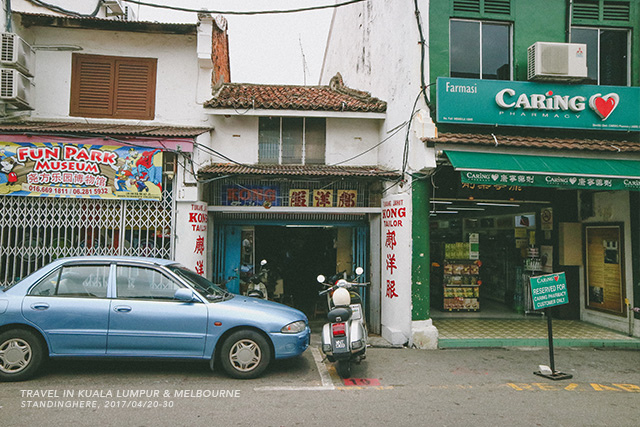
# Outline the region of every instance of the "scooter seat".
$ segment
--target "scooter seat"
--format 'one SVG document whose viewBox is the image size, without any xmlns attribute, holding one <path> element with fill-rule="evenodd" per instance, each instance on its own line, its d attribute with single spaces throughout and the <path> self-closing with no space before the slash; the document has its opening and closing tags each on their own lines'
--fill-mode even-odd
<svg viewBox="0 0 640 427">
<path fill-rule="evenodd" d="M 327 316 L 330 323 L 341 322 L 345 322 L 351 317 L 352 313 L 352 309 L 347 306 L 340 306 L 330 310 Z"/>
</svg>

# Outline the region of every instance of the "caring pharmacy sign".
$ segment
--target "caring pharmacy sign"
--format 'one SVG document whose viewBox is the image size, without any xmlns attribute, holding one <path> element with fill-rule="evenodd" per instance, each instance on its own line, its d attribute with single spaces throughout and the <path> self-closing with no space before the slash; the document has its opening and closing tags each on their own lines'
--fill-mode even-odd
<svg viewBox="0 0 640 427">
<path fill-rule="evenodd" d="M 451 78 L 437 78 L 437 100 L 438 122 L 512 126 L 588 129 L 618 130 L 623 131 L 640 130 L 640 87 L 580 85 L 570 85 L 513 81 L 484 80 Z"/>
</svg>

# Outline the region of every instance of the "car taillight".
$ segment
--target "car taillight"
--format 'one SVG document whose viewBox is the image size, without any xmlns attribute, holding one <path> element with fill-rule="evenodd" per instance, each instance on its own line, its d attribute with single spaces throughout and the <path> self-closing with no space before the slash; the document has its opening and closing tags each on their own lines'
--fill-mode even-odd
<svg viewBox="0 0 640 427">
<path fill-rule="evenodd" d="M 334 337 L 342 337 L 346 335 L 346 327 L 345 323 L 334 323 L 336 324 L 332 324 L 332 333 Z"/>
</svg>

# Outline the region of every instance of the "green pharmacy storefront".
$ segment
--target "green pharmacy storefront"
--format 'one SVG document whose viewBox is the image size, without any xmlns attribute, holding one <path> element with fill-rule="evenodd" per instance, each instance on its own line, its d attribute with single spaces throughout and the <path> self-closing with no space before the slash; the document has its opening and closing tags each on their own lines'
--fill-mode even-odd
<svg viewBox="0 0 640 427">
<path fill-rule="evenodd" d="M 439 151 L 440 161 L 433 178 L 432 195 L 430 200 L 431 314 L 437 318 L 442 313 L 462 313 L 476 312 L 482 317 L 519 317 L 540 314 L 534 307 L 529 286 L 529 277 L 565 271 L 570 303 L 552 309 L 559 319 L 604 319 L 607 326 L 620 330 L 629 313 L 627 303 L 634 303 L 633 273 L 637 270 L 634 253 L 639 242 L 637 209 L 640 205 L 640 161 L 617 158 L 575 157 L 543 155 L 538 152 L 481 151 L 453 145 Z"/>
<path fill-rule="evenodd" d="M 569 304 L 552 308 L 558 318 L 585 320 L 626 332 L 629 326 L 629 306 L 640 306 L 638 283 L 640 239 L 640 151 L 638 147 L 640 124 L 640 88 L 446 78 L 438 78 L 437 116 L 439 136 L 427 143 L 437 154 L 438 165 L 431 177 L 431 193 L 429 197 L 431 270 L 431 315 L 475 312 L 488 316 L 524 316 L 535 313 L 528 284 L 531 276 L 560 272 L 566 272 Z"/>
</svg>

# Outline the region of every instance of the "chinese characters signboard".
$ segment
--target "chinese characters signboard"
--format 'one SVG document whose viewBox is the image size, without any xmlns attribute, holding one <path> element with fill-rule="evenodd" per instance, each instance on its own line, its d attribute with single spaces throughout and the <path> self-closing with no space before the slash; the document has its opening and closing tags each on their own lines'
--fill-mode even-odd
<svg viewBox="0 0 640 427">
<path fill-rule="evenodd" d="M 533 307 L 536 310 L 568 303 L 568 296 L 565 272 L 547 275 L 532 277 L 530 279 Z"/>
<path fill-rule="evenodd" d="M 410 197 L 406 195 L 396 195 L 382 199 L 382 287 L 381 291 L 382 307 L 382 325 L 390 330 L 398 330 L 403 332 L 406 336 L 410 336 L 411 322 L 411 250 L 412 246 L 411 235 Z"/>
<path fill-rule="evenodd" d="M 550 83 L 449 78 L 437 78 L 437 111 L 439 123 L 455 123 L 557 128 L 618 130 L 623 131 L 640 130 L 640 88 L 636 87 L 581 85 L 566 85 Z"/>
<path fill-rule="evenodd" d="M 52 143 L 22 143 L 0 142 L 0 195 L 65 197 L 76 198 L 106 198 L 159 200 L 162 196 L 162 153 L 160 149 L 107 145 Z"/>
<path fill-rule="evenodd" d="M 280 206 L 279 188 L 276 186 L 256 186 L 248 185 L 246 186 L 232 185 L 223 187 L 223 205 L 230 206 Z"/>
<path fill-rule="evenodd" d="M 463 171 L 461 174 L 461 182 L 471 184 L 481 184 L 499 186 L 527 186 L 556 188 L 560 187 L 570 189 L 609 190 L 636 190 L 640 189 L 640 180 L 636 179 L 622 178 L 604 178 L 563 175 L 539 174 L 492 172 L 485 172 Z"/>
<path fill-rule="evenodd" d="M 195 202 L 190 204 L 190 208 L 187 213 L 188 215 L 188 227 L 186 233 L 187 244 L 191 245 L 191 257 L 192 262 L 191 269 L 200 275 L 205 275 L 206 246 L 207 228 L 208 215 L 207 212 L 207 204 L 203 202 Z"/>
</svg>

